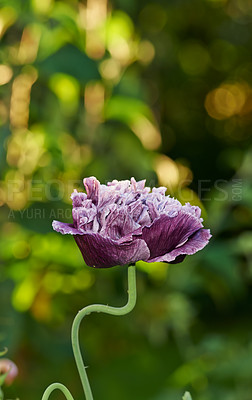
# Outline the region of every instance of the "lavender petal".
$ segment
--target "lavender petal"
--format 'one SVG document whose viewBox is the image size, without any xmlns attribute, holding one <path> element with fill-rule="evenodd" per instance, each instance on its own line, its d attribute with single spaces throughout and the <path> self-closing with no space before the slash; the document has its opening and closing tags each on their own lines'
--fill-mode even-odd
<svg viewBox="0 0 252 400">
<path fill-rule="evenodd" d="M 87 193 L 87 198 L 92 200 L 92 201 L 95 205 L 98 203 L 100 187 L 100 182 L 94 177 L 88 177 L 90 178 L 85 178 L 83 182 Z"/>
<path fill-rule="evenodd" d="M 75 228 L 73 224 L 71 224 L 60 222 L 55 220 L 52 222 L 52 226 L 54 230 L 62 234 L 69 234 L 73 235 L 80 234 L 82 233 L 77 229 Z"/>
</svg>

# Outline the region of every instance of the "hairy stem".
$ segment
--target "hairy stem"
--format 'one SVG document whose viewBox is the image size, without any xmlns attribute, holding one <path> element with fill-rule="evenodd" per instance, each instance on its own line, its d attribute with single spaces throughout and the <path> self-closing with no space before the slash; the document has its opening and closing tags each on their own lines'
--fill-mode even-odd
<svg viewBox="0 0 252 400">
<path fill-rule="evenodd" d="M 73 351 L 76 363 L 79 373 L 86 400 L 93 400 L 93 396 L 86 371 L 86 368 L 83 361 L 80 348 L 79 339 L 79 328 L 82 321 L 85 316 L 93 312 L 102 312 L 108 314 L 120 316 L 129 313 L 134 307 L 136 303 L 136 275 L 135 266 L 133 265 L 128 267 L 128 301 L 126 305 L 122 307 L 113 307 L 106 305 L 99 304 L 95 304 L 87 306 L 78 312 L 73 322 L 72 329 L 72 343 Z M 65 396 L 67 400 L 74 400 L 71 394 L 67 388 L 63 385 L 59 383 L 54 383 L 47 388 L 43 395 L 42 400 L 47 400 L 52 392 L 56 389 L 60 389 Z"/>
</svg>

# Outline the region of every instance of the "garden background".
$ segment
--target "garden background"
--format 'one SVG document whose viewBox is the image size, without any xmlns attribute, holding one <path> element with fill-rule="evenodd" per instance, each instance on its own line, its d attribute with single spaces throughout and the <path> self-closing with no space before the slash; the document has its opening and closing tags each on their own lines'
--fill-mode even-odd
<svg viewBox="0 0 252 400">
<path fill-rule="evenodd" d="M 69 197 L 74 187 L 83 190 L 82 178 L 93 175 L 103 183 L 114 179 L 145 178 L 150 186 L 165 185 L 171 195 L 201 207 L 206 226 L 211 229 L 213 237 L 206 249 L 176 265 L 137 263 L 138 302 L 134 311 L 126 317 L 91 315 L 81 326 L 81 342 L 95 399 L 179 400 L 187 388 L 195 400 L 252 400 L 252 234 L 250 230 L 252 219 L 252 148 L 251 144 L 252 100 L 252 4 L 250 0 L 138 0 L 83 0 L 1 0 L 0 19 L 0 143 L 0 220 L 1 224 L 0 257 L 0 347 L 9 347 L 8 356 L 18 365 L 20 373 L 14 385 L 6 390 L 7 398 L 40 399 L 46 386 L 55 381 L 65 383 L 77 400 L 83 397 L 70 343 L 70 328 L 75 313 L 85 305 L 96 302 L 119 306 L 126 303 L 127 272 L 123 267 L 97 271 L 86 266 L 72 237 L 64 236 L 52 231 L 51 220 L 71 221 L 71 202 Z M 63 394 L 55 393 L 53 399 L 63 399 Z"/>
</svg>

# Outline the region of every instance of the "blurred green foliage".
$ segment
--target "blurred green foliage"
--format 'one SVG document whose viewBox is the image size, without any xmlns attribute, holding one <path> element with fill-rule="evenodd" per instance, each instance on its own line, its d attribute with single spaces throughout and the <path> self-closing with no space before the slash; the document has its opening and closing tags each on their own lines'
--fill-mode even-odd
<svg viewBox="0 0 252 400">
<path fill-rule="evenodd" d="M 47 385 L 55 381 L 66 383 L 76 399 L 82 398 L 81 388 L 70 345 L 70 327 L 74 314 L 85 305 L 95 302 L 123 305 L 126 300 L 126 271 L 122 268 L 95 270 L 85 266 L 78 249 L 71 237 L 64 237 L 52 231 L 52 219 L 71 221 L 70 194 L 75 187 L 83 191 L 82 178 L 93 175 L 103 182 L 114 179 L 146 178 L 148 186 L 165 185 L 171 195 L 201 206 L 206 226 L 211 228 L 213 238 L 207 248 L 178 265 L 138 263 L 138 303 L 134 312 L 120 319 L 99 315 L 90 317 L 81 331 L 81 341 L 95 398 L 152 400 L 180 399 L 187 388 L 195 400 L 251 400 L 252 386 L 252 338 L 251 334 L 252 274 L 252 168 L 251 124 L 252 120 L 252 66 L 251 43 L 252 6 L 250 0 L 158 0 L 154 2 L 125 0 L 89 0 L 85 2 L 74 0 L 1 0 L 0 19 L 0 207 L 1 238 L 0 243 L 0 345 L 9 347 L 8 357 L 13 359 L 21 372 L 14 386 L 5 390 L 9 398 L 38 399 Z M 54 398 L 63 398 L 55 393 Z"/>
</svg>

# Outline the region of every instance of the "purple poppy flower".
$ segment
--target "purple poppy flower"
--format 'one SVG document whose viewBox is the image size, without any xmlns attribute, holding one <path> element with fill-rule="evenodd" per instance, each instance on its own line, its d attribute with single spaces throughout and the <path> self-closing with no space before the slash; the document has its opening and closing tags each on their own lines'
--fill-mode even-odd
<svg viewBox="0 0 252 400">
<path fill-rule="evenodd" d="M 73 225 L 53 220 L 53 229 L 63 234 L 69 234 L 73 235 L 87 265 L 102 268 L 129 264 L 141 260 L 149 262 L 161 261 L 171 263 L 182 262 L 186 255 L 191 255 L 205 247 L 211 236 L 210 231 L 203 228 L 200 208 L 189 204 L 182 205 L 178 200 L 165 195 L 166 187 L 155 188 L 151 191 L 149 187 L 145 187 L 145 180 L 137 182 L 133 179 L 122 181 L 113 180 L 106 185 L 101 184 L 95 177 L 84 178 L 85 193 L 74 191 L 71 196 L 73 204 Z"/>
</svg>

